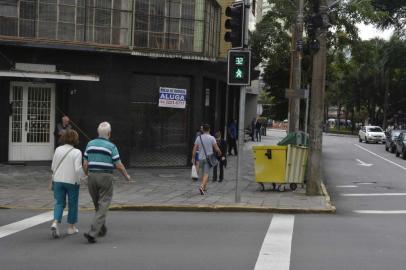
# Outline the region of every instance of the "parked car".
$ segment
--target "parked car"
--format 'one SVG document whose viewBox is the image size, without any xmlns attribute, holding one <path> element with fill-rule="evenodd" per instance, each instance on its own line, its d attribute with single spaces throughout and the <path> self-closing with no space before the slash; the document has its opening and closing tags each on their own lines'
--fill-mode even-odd
<svg viewBox="0 0 406 270">
<path fill-rule="evenodd" d="M 396 151 L 395 153 L 398 158 L 401 154 L 403 159 L 406 159 L 406 132 L 401 132 L 398 137 L 396 141 Z"/>
<path fill-rule="evenodd" d="M 380 143 L 380 142 L 385 143 L 386 139 L 386 136 L 382 128 L 378 126 L 363 126 L 359 131 L 359 142 L 365 141 L 367 143 L 371 142 Z"/>
<path fill-rule="evenodd" d="M 390 151 L 391 153 L 395 153 L 396 149 L 396 141 L 401 132 L 406 132 L 406 130 L 391 130 L 387 133 L 385 145 L 385 149 L 386 151 Z"/>
</svg>

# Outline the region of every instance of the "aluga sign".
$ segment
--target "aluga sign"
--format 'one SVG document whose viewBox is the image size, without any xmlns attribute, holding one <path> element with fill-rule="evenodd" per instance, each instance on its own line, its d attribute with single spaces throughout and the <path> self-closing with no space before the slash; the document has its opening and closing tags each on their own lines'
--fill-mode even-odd
<svg viewBox="0 0 406 270">
<path fill-rule="evenodd" d="M 181 89 L 165 87 L 160 87 L 159 92 L 159 107 L 178 108 L 185 108 L 186 106 L 186 100 L 187 90 L 185 89 Z"/>
</svg>

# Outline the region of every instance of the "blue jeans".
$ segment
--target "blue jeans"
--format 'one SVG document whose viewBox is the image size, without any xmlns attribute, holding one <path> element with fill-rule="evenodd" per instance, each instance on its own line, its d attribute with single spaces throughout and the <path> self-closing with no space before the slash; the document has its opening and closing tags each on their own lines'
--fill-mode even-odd
<svg viewBox="0 0 406 270">
<path fill-rule="evenodd" d="M 71 184 L 60 182 L 54 182 L 53 187 L 55 203 L 54 210 L 54 219 L 61 223 L 63 212 L 66 206 L 66 197 L 68 197 L 68 214 L 67 221 L 69 224 L 73 224 L 77 223 L 78 217 L 78 204 L 79 190 L 80 184 Z"/>
</svg>

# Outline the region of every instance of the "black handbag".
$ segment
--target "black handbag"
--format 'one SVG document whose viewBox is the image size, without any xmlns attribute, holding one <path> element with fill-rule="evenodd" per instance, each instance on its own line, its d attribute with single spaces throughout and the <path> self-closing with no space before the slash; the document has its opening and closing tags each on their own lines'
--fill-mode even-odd
<svg viewBox="0 0 406 270">
<path fill-rule="evenodd" d="M 218 158 L 217 157 L 214 153 L 209 155 L 208 156 L 204 146 L 201 136 L 201 134 L 199 137 L 202 144 L 202 145 L 206 158 L 207 161 L 211 168 L 212 167 L 217 166 L 219 162 Z"/>
</svg>

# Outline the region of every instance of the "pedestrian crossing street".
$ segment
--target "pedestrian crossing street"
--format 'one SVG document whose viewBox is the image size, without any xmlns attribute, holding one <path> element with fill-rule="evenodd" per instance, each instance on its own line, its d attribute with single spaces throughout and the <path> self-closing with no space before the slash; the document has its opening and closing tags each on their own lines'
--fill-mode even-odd
<svg viewBox="0 0 406 270">
<path fill-rule="evenodd" d="M 262 270 L 271 269 L 286 270 L 290 270 L 291 247 L 294 225 L 294 215 L 288 215 L 276 214 L 271 216 L 270 224 L 262 244 L 254 270 Z M 18 221 L 0 227 L 0 239 L 13 234 L 29 229 L 33 227 L 53 220 L 53 210 Z M 64 216 L 66 216 L 68 212 L 64 212 Z"/>
</svg>

